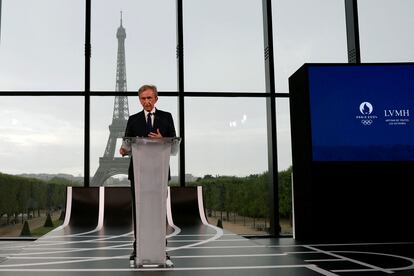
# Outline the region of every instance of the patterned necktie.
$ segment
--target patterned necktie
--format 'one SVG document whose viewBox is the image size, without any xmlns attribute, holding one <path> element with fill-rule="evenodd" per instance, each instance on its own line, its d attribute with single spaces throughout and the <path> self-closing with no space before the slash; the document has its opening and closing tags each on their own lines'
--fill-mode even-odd
<svg viewBox="0 0 414 276">
<path fill-rule="evenodd" d="M 152 124 L 152 120 L 151 116 L 153 115 L 152 113 L 148 113 L 147 118 L 147 131 L 148 133 L 152 132 L 152 127 L 153 129 Z"/>
</svg>

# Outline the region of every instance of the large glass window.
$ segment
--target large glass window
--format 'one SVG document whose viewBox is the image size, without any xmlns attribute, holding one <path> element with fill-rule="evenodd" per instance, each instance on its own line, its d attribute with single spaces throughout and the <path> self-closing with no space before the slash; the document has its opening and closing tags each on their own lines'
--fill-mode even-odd
<svg viewBox="0 0 414 276">
<path fill-rule="evenodd" d="M 12 1 L 2 1 L 1 16 L 0 81 L 0 91 L 11 91 L 72 90 L 83 90 L 84 76 L 84 9 L 84 0 L 65 0 L 61 1 L 49 0 L 40 0 L 36 1 L 26 0 L 14 0 Z"/>
<path fill-rule="evenodd" d="M 246 1 L 230 0 L 190 0 L 184 2 L 184 49 L 185 91 L 249 92 L 264 92 L 264 63 L 263 26 L 261 0 Z"/>
<path fill-rule="evenodd" d="M 84 116 L 84 97 L 10 97 L 2 96 L 0 103 L 0 169 L 1 173 L 18 174 L 59 173 L 77 176 L 83 175 Z"/>
<path fill-rule="evenodd" d="M 292 164 L 291 147 L 290 117 L 289 98 L 276 98 L 276 107 L 277 115 L 276 113 L 277 135 L 277 139 L 278 145 L 277 143 L 278 153 L 278 169 L 279 171 L 288 169 Z"/>
<path fill-rule="evenodd" d="M 125 55 L 127 86 L 128 91 L 135 91 L 143 84 L 149 83 L 157 85 L 159 90 L 168 91 L 177 91 L 176 38 L 176 14 L 175 1 L 146 1 L 124 0 L 119 1 L 107 0 L 92 1 L 92 27 L 91 36 L 92 42 L 91 77 L 91 90 L 110 91 L 115 91 L 118 45 L 117 32 L 121 24 L 121 11 L 122 13 L 122 25 L 126 35 L 125 42 Z"/>
<path fill-rule="evenodd" d="M 288 93 L 288 78 L 300 67 L 305 63 L 347 62 L 347 51 L 344 1 L 318 0 L 309 1 L 307 0 L 280 0 L 278 1 L 273 1 L 273 29 L 275 60 L 276 91 L 280 93 Z"/>
<path fill-rule="evenodd" d="M 185 102 L 186 114 L 185 118 L 186 136 L 186 167 L 187 181 L 203 186 L 210 223 L 217 224 L 220 220 L 224 228 L 239 234 L 267 234 L 269 224 L 267 142 L 265 98 L 188 98 Z"/>
<path fill-rule="evenodd" d="M 291 179 L 292 167 L 291 144 L 290 121 L 289 98 L 277 98 L 276 101 L 277 112 L 276 116 L 277 126 L 277 140 L 278 162 L 278 167 L 279 175 L 278 173 L 279 196 L 279 217 L 281 230 L 281 234 L 288 235 L 293 234 L 292 228 L 293 224 L 292 215 L 292 185 Z"/>
<path fill-rule="evenodd" d="M 365 0 L 358 2 L 361 51 L 361 58 L 362 62 L 414 62 L 414 39 L 412 33 L 412 26 L 414 26 L 414 19 L 412 12 L 414 9 L 414 2 L 410 0 L 396 0 L 392 1 L 382 0 Z"/>
<path fill-rule="evenodd" d="M 23 229 L 24 221 L 28 221 L 30 231 L 32 236 L 44 235 L 44 230 L 38 231 L 44 225 L 47 213 L 51 214 L 53 220 L 58 223 L 65 200 L 65 192 L 66 186 L 83 185 L 84 113 L 84 97 L 12 97 L 2 96 L 0 104 L 0 236 L 20 236 Z"/>
<path fill-rule="evenodd" d="M 203 176 L 207 174 L 213 175 L 246 176 L 252 174 L 262 173 L 267 170 L 267 140 L 266 117 L 265 98 L 187 98 L 185 101 L 186 117 L 185 115 L 186 138 L 186 172 L 196 176 Z"/>
</svg>

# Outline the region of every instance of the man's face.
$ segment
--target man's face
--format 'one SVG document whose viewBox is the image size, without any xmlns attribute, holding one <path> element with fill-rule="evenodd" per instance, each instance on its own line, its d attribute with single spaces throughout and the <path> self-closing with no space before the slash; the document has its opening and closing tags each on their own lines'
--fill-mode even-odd
<svg viewBox="0 0 414 276">
<path fill-rule="evenodd" d="M 151 112 L 155 105 L 158 99 L 158 97 L 156 97 L 154 92 L 152 89 L 148 89 L 146 90 L 145 90 L 140 94 L 139 99 L 142 106 L 146 111 Z"/>
</svg>

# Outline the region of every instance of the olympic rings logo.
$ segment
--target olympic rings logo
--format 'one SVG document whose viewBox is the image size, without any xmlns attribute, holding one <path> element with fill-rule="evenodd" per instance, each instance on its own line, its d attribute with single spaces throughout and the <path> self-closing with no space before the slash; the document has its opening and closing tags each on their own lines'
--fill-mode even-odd
<svg viewBox="0 0 414 276">
<path fill-rule="evenodd" d="M 365 120 L 367 119 L 363 119 L 362 121 L 361 119 L 361 123 L 366 126 L 369 125 L 371 125 L 373 121 L 371 119 Z"/>
</svg>

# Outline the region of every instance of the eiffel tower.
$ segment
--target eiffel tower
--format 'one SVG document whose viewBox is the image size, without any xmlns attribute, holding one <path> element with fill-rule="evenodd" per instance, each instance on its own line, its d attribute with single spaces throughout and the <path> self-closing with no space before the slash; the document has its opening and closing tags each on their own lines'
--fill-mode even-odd
<svg viewBox="0 0 414 276">
<path fill-rule="evenodd" d="M 128 100 L 127 96 L 115 96 L 112 122 L 109 128 L 110 133 L 103 157 L 99 157 L 99 166 L 91 182 L 91 186 L 101 186 L 104 184 L 105 180 L 114 175 L 121 174 L 128 174 L 129 158 L 118 157 L 114 157 L 116 148 L 117 139 L 123 138 L 129 114 Z M 116 86 L 115 91 L 123 92 L 127 91 L 125 57 L 125 42 L 126 34 L 125 29 L 122 24 L 122 11 L 121 13 L 120 26 L 117 31 L 118 47 L 117 58 L 116 81 Z"/>
</svg>

